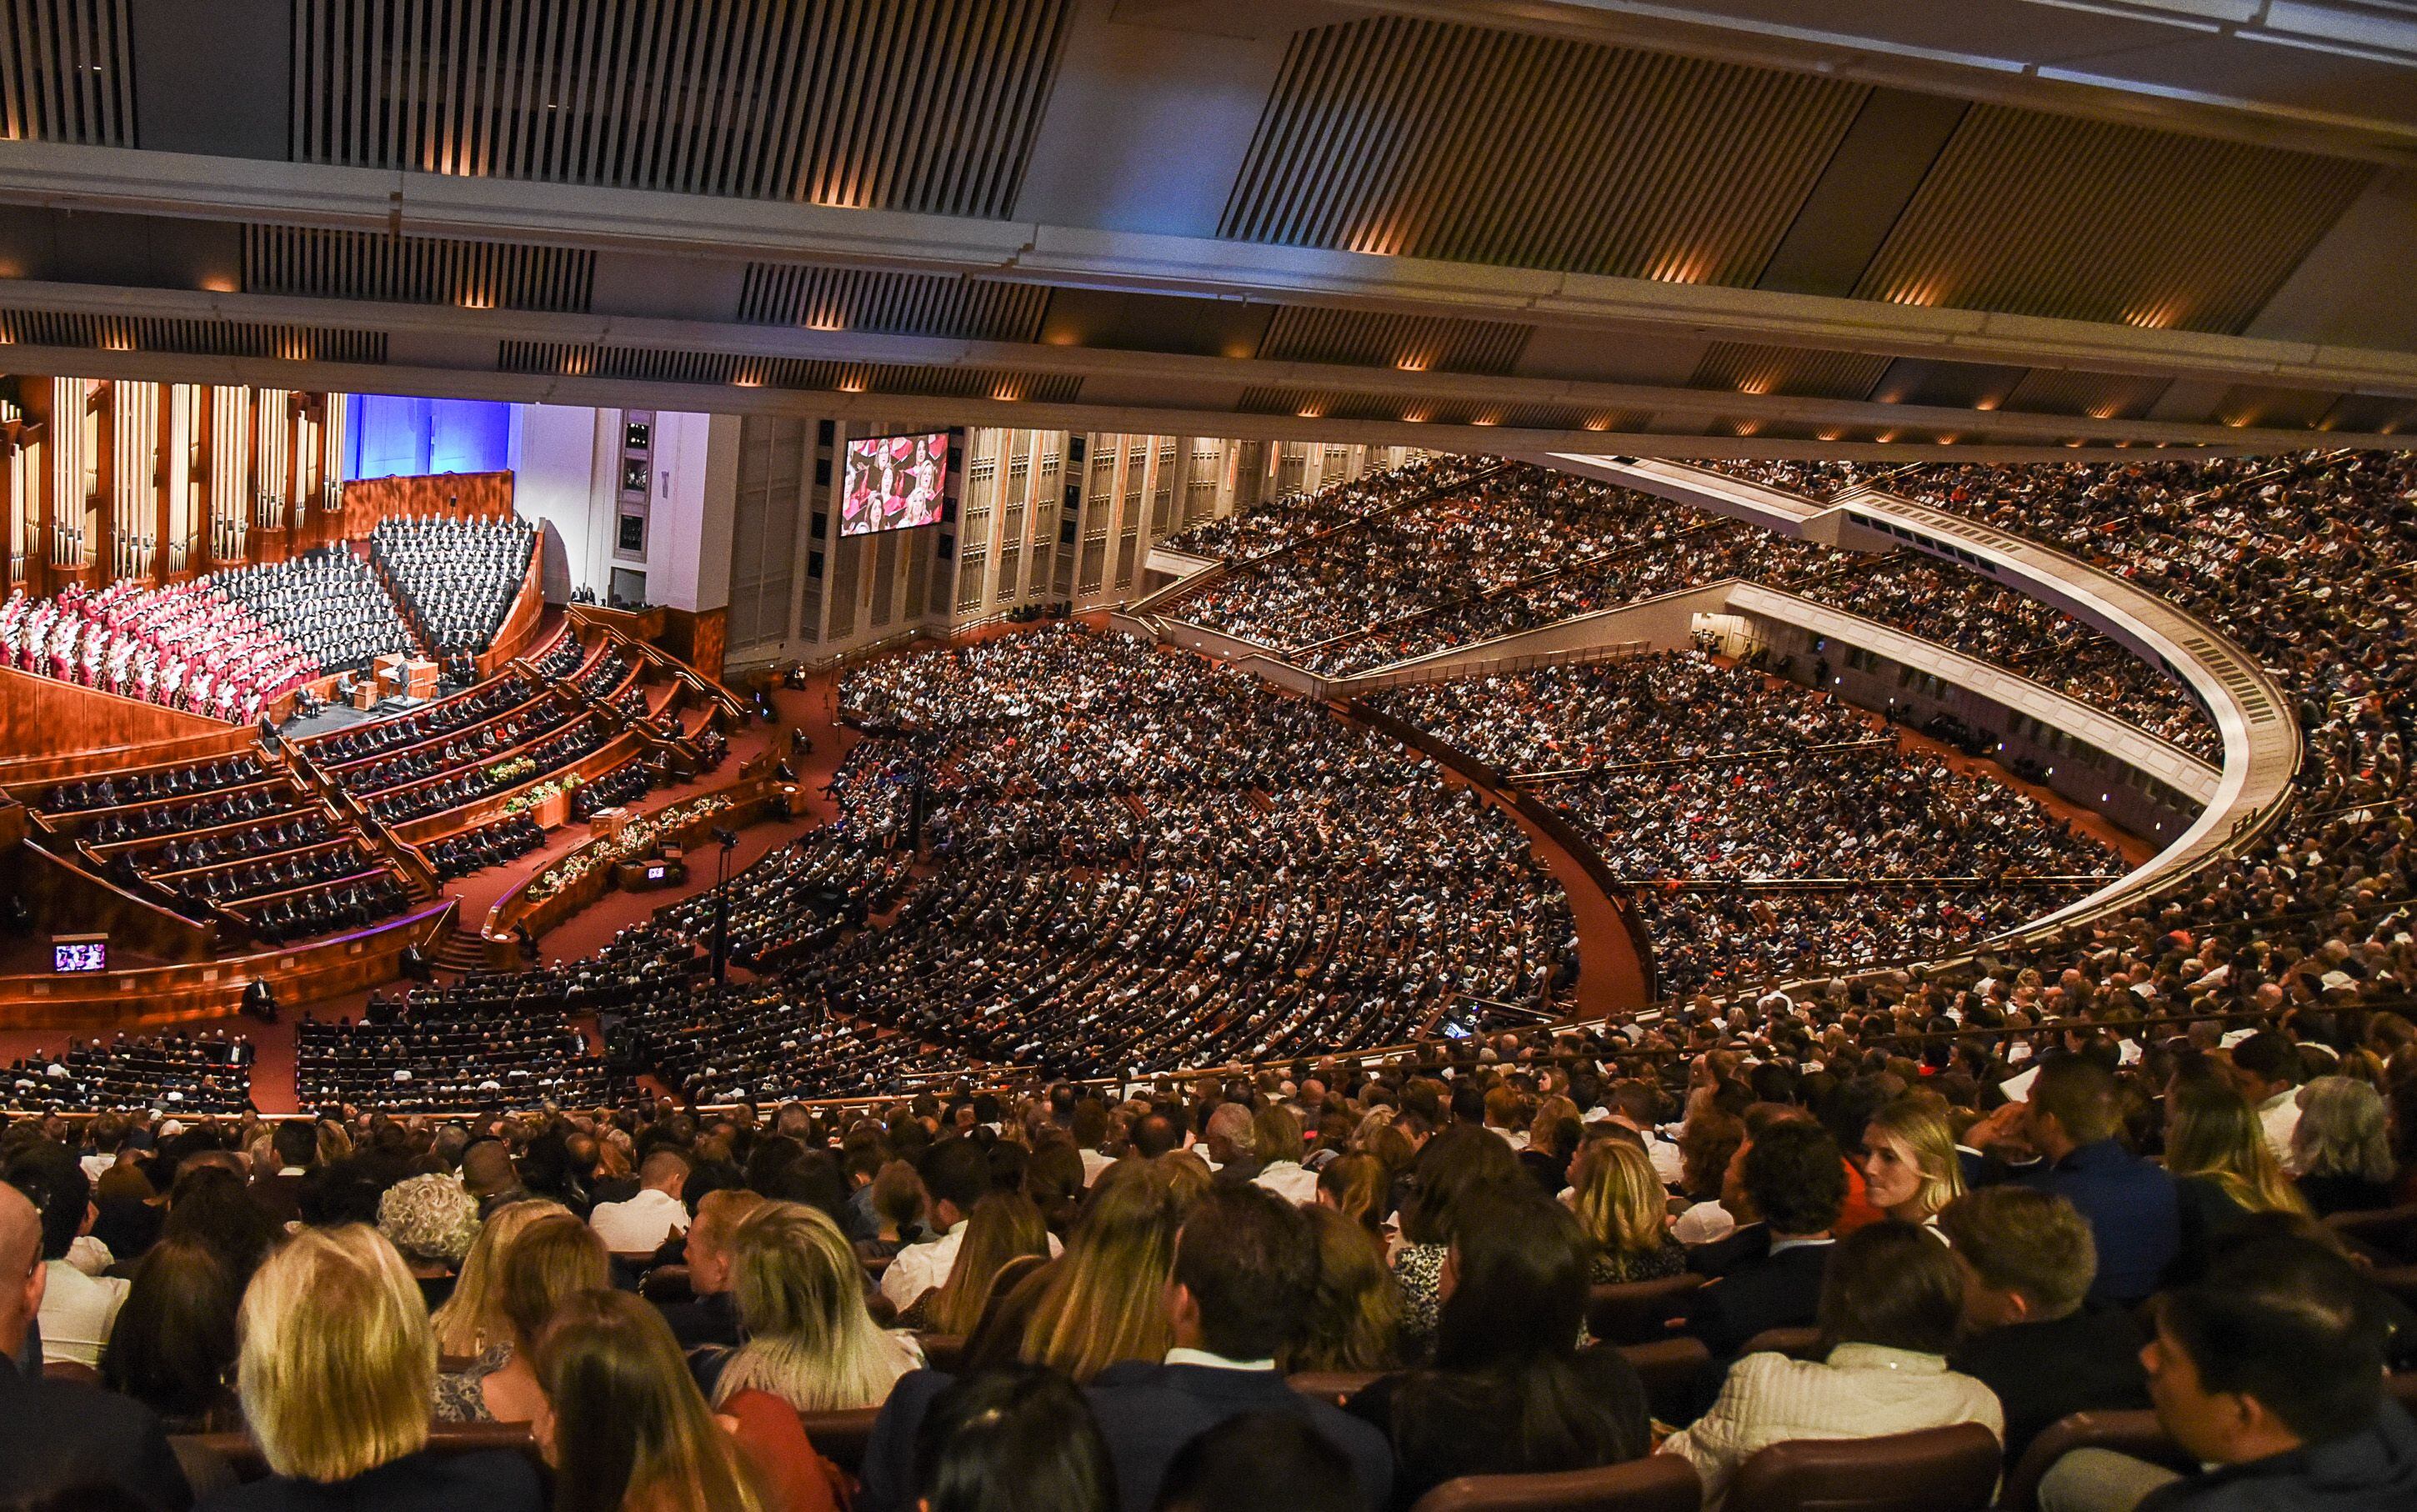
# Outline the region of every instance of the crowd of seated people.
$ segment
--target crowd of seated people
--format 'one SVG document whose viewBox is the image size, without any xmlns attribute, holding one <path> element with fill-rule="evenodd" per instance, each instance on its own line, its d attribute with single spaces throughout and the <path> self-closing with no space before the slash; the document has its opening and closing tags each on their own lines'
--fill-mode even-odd
<svg viewBox="0 0 2417 1512">
<path fill-rule="evenodd" d="M 230 573 L 155 588 L 128 579 L 93 593 L 74 585 L 53 597 L 34 602 L 18 588 L 0 606 L 0 661 L 19 670 L 233 722 L 250 723 L 283 693 L 296 689 L 318 671 L 308 646 L 296 643 L 273 618 L 252 612 L 229 585 Z"/>
<path fill-rule="evenodd" d="M 181 839 L 174 835 L 156 843 L 114 851 L 107 860 L 114 868 L 123 862 L 127 874 L 165 875 L 209 867 L 326 844 L 339 837 L 340 832 L 321 809 L 312 808 L 242 826 L 210 831 Z"/>
<path fill-rule="evenodd" d="M 364 927 L 406 911 L 410 906 L 409 892 L 392 870 L 373 861 L 365 863 L 378 869 L 301 894 L 275 893 L 266 905 L 242 904 L 234 909 L 268 940 L 281 944 Z"/>
<path fill-rule="evenodd" d="M 421 851 L 440 880 L 450 880 L 491 867 L 500 865 L 542 848 L 545 834 L 530 815 L 524 813 L 505 817 L 456 834 L 440 837 L 422 846 Z"/>
<path fill-rule="evenodd" d="M 373 992 L 359 1019 L 309 1020 L 296 1024 L 296 1092 L 304 1106 L 477 1107 L 592 1104 L 616 1091 L 584 1032 L 563 1016 L 560 986 L 545 976 L 480 973 L 448 987 L 414 987 L 395 1000 Z"/>
<path fill-rule="evenodd" d="M 81 832 L 94 844 L 104 845 L 262 820 L 287 814 L 302 805 L 302 793 L 289 782 L 282 784 L 264 783 L 217 793 L 185 802 L 106 810 L 96 815 Z"/>
<path fill-rule="evenodd" d="M 61 1052 L 38 1049 L 16 1060 L 8 1069 L 8 1103 L 15 1107 L 89 1112 L 136 1107 L 172 1108 L 187 1114 L 243 1112 L 250 1107 L 249 1079 L 255 1050 L 246 1038 L 212 1029 L 199 1033 L 171 1032 L 155 1036 L 120 1033 L 106 1041 L 70 1038 Z"/>
<path fill-rule="evenodd" d="M 2220 758 L 2220 739 L 2205 708 L 2193 692 L 2101 633 L 2041 602 L 2026 597 L 1967 568 L 1900 550 L 1877 561 L 1862 561 L 1789 585 L 1792 592 L 1898 628 L 2020 673 L 2080 702 L 2111 712 L 2208 760 Z"/>
<path fill-rule="evenodd" d="M 224 864 L 161 878 L 161 882 L 190 908 L 206 912 L 214 905 L 234 903 L 275 893 L 287 892 L 361 876 L 380 868 L 385 863 L 372 856 L 357 839 L 344 838 L 311 848 L 284 851 L 264 859 Z"/>
<path fill-rule="evenodd" d="M 2417 1186 L 2417 1141 L 2374 1114 L 2417 1052 L 2409 1019 L 2379 1013 L 2358 1036 L 2219 1038 L 2166 1026 L 2046 1024 L 2039 982 L 1994 982 L 1965 1007 L 2016 1032 L 1933 1045 L 1911 1035 L 1930 987 L 1903 978 L 1736 1016 L 1677 1016 L 1624 1032 L 1543 1030 L 1386 1060 L 1292 1060 L 1240 1077 L 1130 1078 L 1102 1090 L 1020 1075 L 843 1107 L 749 1098 L 712 1111 L 647 1101 L 506 1112 L 500 1081 L 444 1117 L 401 1122 L 347 1094 L 292 1123 L 118 1113 L 12 1127 L 0 1198 L 0 1261 L 47 1281 L 0 1292 L 0 1349 L 97 1373 L 99 1385 L 24 1378 L 0 1431 L 0 1486 L 22 1500 L 112 1494 L 180 1512 L 212 1461 L 167 1433 L 249 1428 L 269 1478 L 204 1504 L 544 1506 L 534 1460 L 593 1506 L 953 1512 L 979 1506 L 1404 1512 L 1447 1481 L 1642 1465 L 1717 1512 L 1773 1444 L 1817 1442 L 1869 1476 L 1937 1475 L 1938 1493 L 2017 1476 L 2044 1507 L 2386 1509 L 2417 1498 L 2410 1282 L 2417 1216 L 2385 1209 Z M 2026 1453 L 2074 1413 L 2128 1413 L 2151 1459 L 2082 1448 L 2039 1470 Z M 2279 1156 L 2259 1113 L 2278 1075 L 2296 1097 Z M 454 1423 L 521 1451 L 439 1452 L 431 1428 Z M 1909 1466 L 1894 1435 L 1953 1428 Z M 1543 1498 L 1546 1487 L 1482 1479 L 1463 1491 Z"/>
<path fill-rule="evenodd" d="M 1725 459 L 1701 462 L 1696 465 L 1772 488 L 1825 502 L 1856 488 L 1893 489 L 1892 479 L 1904 469 L 1904 464 L 1789 459 Z"/>
<path fill-rule="evenodd" d="M 430 778 L 487 759 L 565 725 L 578 712 L 577 706 L 558 697 L 524 706 L 455 734 L 434 737 L 390 756 L 368 759 L 332 773 L 347 790 L 365 797 Z"/>
<path fill-rule="evenodd" d="M 394 602 L 369 563 L 345 546 L 317 548 L 289 561 L 227 570 L 205 580 L 298 647 L 316 672 L 366 671 L 379 655 L 415 650 L 414 639 L 400 617 Z"/>
<path fill-rule="evenodd" d="M 1393 508 L 1434 490 L 1464 481 L 1490 466 L 1488 459 L 1443 455 L 1408 464 L 1398 469 L 1370 474 L 1309 494 L 1292 495 L 1250 508 L 1227 518 L 1200 522 L 1165 539 L 1161 544 L 1178 553 L 1236 560 L 1265 556 L 1358 519 Z"/>
<path fill-rule="evenodd" d="M 492 733 L 511 735 L 509 740 L 499 739 L 488 756 L 465 748 L 450 760 L 428 756 L 405 758 L 429 768 L 425 774 L 416 771 L 398 780 L 403 784 L 365 797 L 366 805 L 383 823 L 399 824 L 459 807 L 551 773 L 605 744 L 610 737 L 594 714 L 579 714 L 574 705 L 554 704 L 525 717 L 514 716 Z"/>
<path fill-rule="evenodd" d="M 153 771 L 114 773 L 57 784 L 40 798 L 37 805 L 47 812 L 64 814 L 124 804 L 137 804 L 173 798 L 190 797 L 266 780 L 269 774 L 253 754 L 246 752 L 205 763 Z"/>
<path fill-rule="evenodd" d="M 301 747 L 317 764 L 331 769 L 364 760 L 385 752 L 436 739 L 494 718 L 529 701 L 539 692 L 518 674 L 512 672 L 460 695 L 390 718 L 376 720 L 304 740 Z"/>
<path fill-rule="evenodd" d="M 1883 725 L 1828 693 L 1805 689 L 1690 651 L 1649 653 L 1612 661 L 1404 685 L 1370 695 L 1370 706 L 1430 730 L 1502 773 L 1647 765 L 1756 756 L 1893 740 Z"/>
<path fill-rule="evenodd" d="M 447 518 L 388 518 L 374 526 L 370 543 L 371 560 L 382 569 L 424 644 L 442 661 L 488 651 L 518 597 L 539 538 L 535 527 L 516 517 L 496 521 Z"/>
<path fill-rule="evenodd" d="M 611 769 L 579 788 L 571 797 L 571 815 L 574 819 L 585 820 L 600 810 L 636 802 L 644 797 L 649 787 L 650 773 L 643 759 L 634 757 Z"/>
</svg>

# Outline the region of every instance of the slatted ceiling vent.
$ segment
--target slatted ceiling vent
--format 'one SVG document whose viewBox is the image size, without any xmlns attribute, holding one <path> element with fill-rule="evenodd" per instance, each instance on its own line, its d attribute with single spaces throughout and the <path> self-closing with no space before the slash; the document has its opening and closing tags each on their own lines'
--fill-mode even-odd
<svg viewBox="0 0 2417 1512">
<path fill-rule="evenodd" d="M 593 344 L 508 341 L 499 344 L 499 372 L 798 390 L 1067 404 L 1078 399 L 1082 382 L 1078 375 L 760 358 L 730 353 L 697 353 Z"/>
<path fill-rule="evenodd" d="M 1236 407 L 1239 413 L 1345 420 L 1491 426 L 1517 429 L 1573 432 L 1643 430 L 1651 417 L 1633 412 L 1587 410 L 1570 406 L 1405 399 L 1401 396 L 1258 386 L 1246 389 Z"/>
<path fill-rule="evenodd" d="M 305 227 L 247 225 L 244 245 L 245 288 L 253 293 L 585 313 L 592 301 L 594 254 L 591 251 L 511 243 L 491 243 Z"/>
<path fill-rule="evenodd" d="M 1860 401 L 1870 397 L 1894 360 L 1887 356 L 1736 343 L 1715 343 L 1706 352 L 1691 380 L 1691 387 L 1765 394 Z"/>
<path fill-rule="evenodd" d="M 1857 295 L 1896 302 L 2230 333 L 2241 331 L 2377 172 L 2371 164 L 1988 105 L 1975 105 L 1968 114 L 1863 275 Z"/>
<path fill-rule="evenodd" d="M 134 146 L 133 73 L 128 12 L 132 0 L 0 0 L 0 138 L 115 146 Z"/>
<path fill-rule="evenodd" d="M 299 160 L 989 218 L 1008 216 L 1029 155 L 1071 0 L 296 0 L 293 143 Z"/>
<path fill-rule="evenodd" d="M 1305 361 L 1497 374 L 1511 373 L 1533 330 L 1532 327 L 1512 323 L 1285 305 L 1276 311 L 1256 356 L 1263 360 Z"/>
<path fill-rule="evenodd" d="M 962 276 L 825 267 L 788 264 L 752 263 L 746 269 L 737 318 L 747 322 L 829 329 L 1019 343 L 1038 342 L 1050 293 L 1047 286 Z"/>
<path fill-rule="evenodd" d="M 15 344 L 120 351 L 275 359 L 280 360 L 377 363 L 386 361 L 387 338 L 384 332 L 346 330 L 281 324 L 99 315 L 84 313 L 0 309 L 0 342 Z"/>
<path fill-rule="evenodd" d="M 1803 75 L 1422 20 L 1379 17 L 1305 31 L 1296 36 L 1224 218 L 1224 236 L 1255 241 L 1705 283 L 1751 284 L 1779 242 L 1868 92 L 1864 86 Z"/>
<path fill-rule="evenodd" d="M 2168 378 L 2092 373 L 2037 367 L 2028 372 L 2007 397 L 2002 407 L 2011 412 L 2086 417 L 2103 420 L 2144 418 L 2172 382 Z"/>
</svg>

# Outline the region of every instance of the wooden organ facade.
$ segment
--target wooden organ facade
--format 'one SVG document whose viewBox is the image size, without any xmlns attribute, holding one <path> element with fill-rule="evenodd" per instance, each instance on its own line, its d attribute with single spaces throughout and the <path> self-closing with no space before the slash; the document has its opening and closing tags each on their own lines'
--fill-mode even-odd
<svg viewBox="0 0 2417 1512">
<path fill-rule="evenodd" d="M 217 567 L 280 561 L 318 540 L 341 539 L 344 511 L 340 478 L 348 394 L 230 386 L 17 375 L 0 377 L 0 517 L 7 521 L 8 556 L 0 597 L 22 588 L 29 597 L 46 597 L 74 584 L 94 590 L 126 579 L 164 586 L 204 574 Z"/>
</svg>

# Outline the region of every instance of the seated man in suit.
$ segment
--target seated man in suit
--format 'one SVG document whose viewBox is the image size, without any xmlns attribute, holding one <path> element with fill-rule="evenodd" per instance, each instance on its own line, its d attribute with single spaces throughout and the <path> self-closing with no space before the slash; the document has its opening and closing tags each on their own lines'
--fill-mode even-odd
<svg viewBox="0 0 2417 1512">
<path fill-rule="evenodd" d="M 192 1502 L 191 1490 L 157 1417 L 145 1406 L 90 1385 L 26 1376 L 12 1368 L 0 1368 L 0 1503 L 10 1504 L 134 1505 L 159 1512 L 180 1512 Z M 42 1261 L 43 1222 L 34 1203 L 13 1186 L 0 1184 L 0 1357 L 17 1357 L 41 1307 L 50 1270 Z"/>
<path fill-rule="evenodd" d="M 2417 1424 L 2383 1387 L 2391 1329 L 2384 1297 L 2354 1265 L 2328 1245 L 2292 1235 L 2246 1243 L 2219 1259 L 2197 1284 L 2163 1294 L 2155 1313 L 2155 1335 L 2141 1353 L 2161 1429 L 2202 1472 L 2191 1477 L 2115 1451 L 2084 1447 L 2063 1457 L 2040 1485 L 2043 1512 L 2255 1512 L 2274 1507 L 2304 1512 L 2379 1512 L 2417 1505 Z"/>
<path fill-rule="evenodd" d="M 1814 1326 L 1833 1229 L 1847 1193 L 1844 1167 L 1836 1142 L 1817 1123 L 1790 1120 L 1771 1125 L 1744 1152 L 1741 1171 L 1744 1194 L 1768 1232 L 1768 1249 L 1740 1260 L 1695 1293 L 1686 1315 L 1685 1332 L 1702 1340 L 1717 1363 L 1736 1355 L 1753 1336 L 1768 1329 Z"/>
<path fill-rule="evenodd" d="M 1385 1505 L 1391 1477 L 1391 1448 L 1381 1432 L 1330 1404 L 1292 1390 L 1274 1361 L 1304 1326 L 1319 1275 L 1316 1241 L 1310 1221 L 1300 1210 L 1260 1187 L 1215 1186 L 1193 1206 L 1178 1235 L 1168 1306 L 1176 1343 L 1161 1365 L 1126 1361 L 1103 1370 L 1086 1393 L 1113 1462 L 1121 1512 L 1148 1512 L 1169 1464 L 1191 1440 L 1242 1413 L 1270 1412 L 1297 1417 L 1347 1457 L 1366 1505 Z M 950 1377 L 923 1370 L 901 1379 L 882 1410 L 865 1454 L 860 1512 L 905 1512 L 913 1504 L 912 1453 L 920 1419 Z"/>
<path fill-rule="evenodd" d="M 1971 1193 L 1951 1204 L 1938 1218 L 1964 1279 L 1966 1342 L 1951 1358 L 1952 1367 L 1980 1380 L 1996 1393 L 2005 1412 L 2005 1456 L 2016 1462 L 2036 1434 L 2073 1412 L 2147 1408 L 2150 1404 L 2137 1329 L 2123 1311 L 2086 1307 L 2085 1299 L 2096 1273 L 2096 1253 L 2089 1225 L 2065 1199 L 2007 1184 Z"/>
</svg>

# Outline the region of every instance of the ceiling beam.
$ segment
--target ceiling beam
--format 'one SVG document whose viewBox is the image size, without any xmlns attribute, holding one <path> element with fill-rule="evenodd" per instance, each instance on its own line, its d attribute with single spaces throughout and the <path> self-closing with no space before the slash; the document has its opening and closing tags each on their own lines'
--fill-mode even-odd
<svg viewBox="0 0 2417 1512">
<path fill-rule="evenodd" d="M 1914 306 L 1768 290 L 1719 287 L 1177 237 L 632 191 L 17 142 L 0 144 L 0 203 L 204 219 L 246 220 L 631 251 L 682 257 L 805 262 L 984 274 L 1058 285 L 1345 306 L 1490 319 L 1514 318 L 1619 334 L 1648 331 L 1963 361 L 2012 364 L 2407 397 L 2417 396 L 2417 353 Z"/>
<path fill-rule="evenodd" d="M 1725 421 L 1997 436 L 2062 444 L 2075 439 L 2270 451 L 2297 449 L 2320 439 L 2336 446 L 2417 445 L 2417 436 L 2315 435 L 2305 430 L 2040 414 L 1688 388 L 1112 350 L 1036 343 L 996 342 L 692 321 L 17 281 L 0 284 L 0 310 L 19 308 L 110 318 L 240 323 L 377 331 L 396 336 L 437 338 L 479 358 L 481 372 L 500 341 L 535 342 L 782 359 L 1060 375 L 1107 383 L 1121 396 L 1183 396 L 1169 408 L 1223 420 L 1245 388 L 1376 396 L 1409 408 L 1420 405 L 1546 406 L 1587 412 L 1651 412 L 1658 422 L 1702 426 Z M 0 362 L 14 361 L 10 349 L 0 346 Z"/>
</svg>

